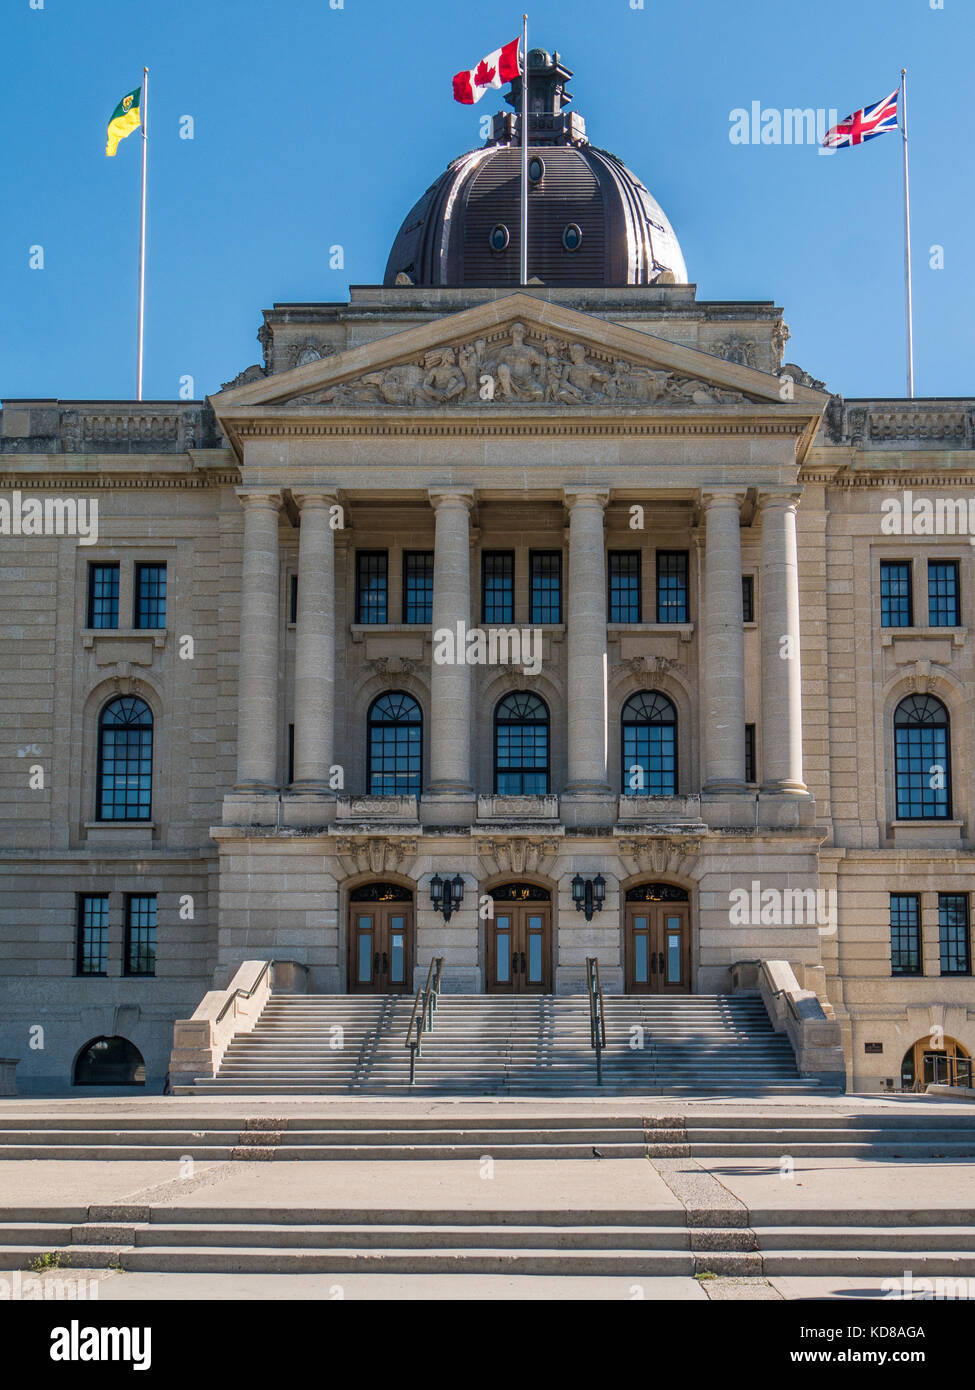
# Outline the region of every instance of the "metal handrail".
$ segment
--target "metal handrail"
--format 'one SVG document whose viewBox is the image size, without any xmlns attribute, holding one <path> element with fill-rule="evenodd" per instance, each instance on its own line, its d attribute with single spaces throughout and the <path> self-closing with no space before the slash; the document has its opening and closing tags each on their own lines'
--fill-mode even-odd
<svg viewBox="0 0 975 1390">
<path fill-rule="evenodd" d="M 410 1086 L 414 1085 L 416 1057 L 422 1055 L 422 1039 L 424 1032 L 432 1032 L 434 1015 L 439 1004 L 440 988 L 443 970 L 443 957 L 432 957 L 424 986 L 418 989 L 415 997 L 408 1027 L 405 1045 L 410 1051 L 410 1065 L 409 1082 Z"/>
<path fill-rule="evenodd" d="M 605 1016 L 605 1008 L 600 979 L 598 958 L 590 957 L 586 959 L 586 976 L 590 1010 L 590 1045 L 595 1052 L 597 1084 L 602 1085 L 602 1052 L 606 1045 Z"/>
<path fill-rule="evenodd" d="M 265 962 L 250 990 L 237 988 L 227 999 L 215 1019 L 215 1023 L 219 1023 L 230 1009 L 231 1005 L 235 1005 L 238 998 L 250 998 L 256 993 L 265 976 L 274 964 L 273 959 Z"/>
</svg>

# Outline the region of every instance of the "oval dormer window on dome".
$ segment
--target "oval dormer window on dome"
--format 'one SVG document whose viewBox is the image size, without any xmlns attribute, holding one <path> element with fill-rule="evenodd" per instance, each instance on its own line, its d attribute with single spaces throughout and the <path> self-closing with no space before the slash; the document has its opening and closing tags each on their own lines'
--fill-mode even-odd
<svg viewBox="0 0 975 1390">
<path fill-rule="evenodd" d="M 491 230 L 489 237 L 489 241 L 492 251 L 499 253 L 503 252 L 508 246 L 510 242 L 510 234 L 508 228 L 503 224 L 496 224 Z"/>
<path fill-rule="evenodd" d="M 562 243 L 565 249 L 570 252 L 574 252 L 578 250 L 581 245 L 583 237 L 582 231 L 578 224 L 572 223 L 566 226 L 562 235 Z"/>
<path fill-rule="evenodd" d="M 529 158 L 528 163 L 528 179 L 532 184 L 536 184 L 540 183 L 545 173 L 545 164 L 541 157 L 536 155 Z"/>
</svg>

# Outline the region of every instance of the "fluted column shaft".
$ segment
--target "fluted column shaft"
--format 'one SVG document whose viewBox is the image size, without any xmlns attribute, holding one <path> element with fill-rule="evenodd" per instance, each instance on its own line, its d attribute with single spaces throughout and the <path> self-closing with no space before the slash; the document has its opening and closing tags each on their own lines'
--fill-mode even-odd
<svg viewBox="0 0 975 1390">
<path fill-rule="evenodd" d="M 763 788 L 769 791 L 802 794 L 807 790 L 803 780 L 799 608 L 796 510 L 799 497 L 794 493 L 771 493 L 760 495 L 761 547 L 762 720 L 762 756 Z"/>
<path fill-rule="evenodd" d="M 705 516 L 705 591 L 702 662 L 704 681 L 704 743 L 705 747 L 704 790 L 711 793 L 736 792 L 745 790 L 745 704 L 744 641 L 741 572 L 740 509 L 743 493 L 728 490 L 705 493 L 702 499 Z"/>
<path fill-rule="evenodd" d="M 459 622 L 469 628 L 471 601 L 470 555 L 470 512 L 473 505 L 473 494 L 446 490 L 429 493 L 435 510 L 435 548 L 432 617 L 435 654 L 438 647 L 436 633 L 448 630 L 454 634 L 454 660 L 445 662 L 432 661 L 431 678 L 430 792 L 471 795 L 472 671 L 466 660 L 466 644 L 456 641 Z"/>
<path fill-rule="evenodd" d="M 294 726 L 294 789 L 312 792 L 328 791 L 334 742 L 335 640 L 334 605 L 334 532 L 331 525 L 331 508 L 336 502 L 335 492 L 310 490 L 293 493 L 300 510 L 299 559 L 297 603 Z"/>
<path fill-rule="evenodd" d="M 279 558 L 278 529 L 281 493 L 276 489 L 244 488 L 237 490 L 244 509 L 237 745 L 237 786 L 239 790 L 272 791 L 277 789 L 278 678 L 279 662 Z"/>
<path fill-rule="evenodd" d="M 567 791 L 607 792 L 607 604 L 604 527 L 604 509 L 609 495 L 605 489 L 590 488 L 566 490 L 565 501 L 570 514 L 567 631 L 568 655 L 567 722 L 568 769 Z"/>
</svg>

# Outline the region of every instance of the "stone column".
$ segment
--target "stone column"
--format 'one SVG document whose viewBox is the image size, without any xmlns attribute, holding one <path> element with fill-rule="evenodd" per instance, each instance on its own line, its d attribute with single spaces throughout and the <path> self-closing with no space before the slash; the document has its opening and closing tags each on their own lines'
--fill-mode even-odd
<svg viewBox="0 0 975 1390">
<path fill-rule="evenodd" d="M 608 793 L 607 764 L 607 602 L 604 530 L 604 511 L 609 495 L 608 490 L 593 487 L 565 489 L 565 502 L 570 515 L 567 626 L 568 657 L 567 704 L 568 793 Z"/>
<path fill-rule="evenodd" d="M 805 795 L 802 758 L 801 680 L 796 512 L 799 495 L 794 492 L 761 493 L 758 500 L 761 519 L 761 560 L 760 616 L 762 651 L 762 695 L 761 712 L 763 791 Z"/>
<path fill-rule="evenodd" d="M 296 636 L 293 791 L 323 794 L 329 793 L 329 773 L 333 758 L 334 730 L 335 638 L 334 532 L 331 526 L 330 508 L 338 502 L 334 490 L 300 490 L 292 493 L 300 509 L 299 558 Z"/>
<path fill-rule="evenodd" d="M 240 620 L 240 648 L 237 744 L 237 791 L 277 792 L 279 633 L 279 561 L 278 530 L 281 490 L 255 487 L 237 489 L 244 511 L 244 542 Z"/>
<path fill-rule="evenodd" d="M 744 641 L 741 572 L 740 505 L 745 493 L 730 489 L 705 492 L 702 497 L 705 519 L 705 594 L 700 657 L 704 688 L 703 721 L 705 753 L 703 791 L 713 794 L 745 791 L 745 704 Z"/>
<path fill-rule="evenodd" d="M 458 642 L 458 624 L 462 624 L 465 634 L 471 623 L 470 542 L 470 513 L 475 499 L 470 491 L 443 489 L 429 492 L 436 518 L 432 626 L 434 636 L 431 687 L 430 770 L 428 791 L 435 795 L 473 796 L 471 768 L 472 720 L 472 669 L 466 662 L 466 642 Z M 439 663 L 436 658 L 438 645 L 436 633 L 447 629 L 453 634 L 453 661 Z"/>
</svg>

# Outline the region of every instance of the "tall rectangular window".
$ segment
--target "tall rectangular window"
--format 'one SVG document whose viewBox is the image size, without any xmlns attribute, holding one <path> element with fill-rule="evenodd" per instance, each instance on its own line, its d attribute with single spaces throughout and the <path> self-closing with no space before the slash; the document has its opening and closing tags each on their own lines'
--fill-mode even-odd
<svg viewBox="0 0 975 1390">
<path fill-rule="evenodd" d="M 141 629 L 161 629 L 166 627 L 166 605 L 167 573 L 166 564 L 138 564 L 136 568 L 135 599 L 135 616 L 134 627 Z"/>
<path fill-rule="evenodd" d="M 150 976 L 155 974 L 156 962 L 156 895 L 132 895 L 127 898 L 126 906 L 125 955 L 125 974 L 131 976 Z"/>
<path fill-rule="evenodd" d="M 951 627 L 960 625 L 959 578 L 959 567 L 957 562 L 928 561 L 928 621 L 930 626 Z"/>
<path fill-rule="evenodd" d="M 939 911 L 940 967 L 941 975 L 970 975 L 971 969 L 969 899 L 968 894 L 940 893 L 938 897 Z"/>
<path fill-rule="evenodd" d="M 688 621 L 688 554 L 684 551 L 658 551 L 656 555 L 657 597 L 657 623 L 675 622 L 682 623 Z"/>
<path fill-rule="evenodd" d="M 289 624 L 297 624 L 298 586 L 298 574 L 292 574 L 289 579 L 289 616 L 288 620 Z"/>
<path fill-rule="evenodd" d="M 288 723 L 288 742 L 287 755 L 288 773 L 287 780 L 289 785 L 294 782 L 294 763 L 295 741 L 295 727 L 293 723 Z"/>
<path fill-rule="evenodd" d="M 610 551 L 608 558 L 609 598 L 609 621 L 615 623 L 633 623 L 642 621 L 641 580 L 641 551 Z"/>
<path fill-rule="evenodd" d="M 559 624 L 562 620 L 561 608 L 562 562 L 562 553 L 557 551 L 553 552 L 532 551 L 530 555 L 531 585 L 531 623 L 536 624 Z"/>
<path fill-rule="evenodd" d="M 88 601 L 87 626 L 92 629 L 118 628 L 119 611 L 119 588 L 120 568 L 118 563 L 112 564 L 90 564 L 88 572 Z"/>
<path fill-rule="evenodd" d="M 386 551 L 356 551 L 356 621 L 360 624 L 385 624 L 388 620 L 388 556 Z"/>
<path fill-rule="evenodd" d="M 76 971 L 79 976 L 105 976 L 107 971 L 109 895 L 80 895 L 78 901 Z"/>
<path fill-rule="evenodd" d="M 911 564 L 907 562 L 885 562 L 881 562 L 881 626 L 886 627 L 909 627 L 913 625 L 911 581 Z"/>
<path fill-rule="evenodd" d="M 920 899 L 917 894 L 890 894 L 890 921 L 891 967 L 892 975 L 922 975 L 921 952 L 921 932 Z"/>
<path fill-rule="evenodd" d="M 745 724 L 745 782 L 751 784 L 757 782 L 756 765 L 756 724 Z"/>
<path fill-rule="evenodd" d="M 509 624 L 514 622 L 514 551 L 484 551 L 482 559 L 482 622 L 489 624 Z"/>
<path fill-rule="evenodd" d="M 405 551 L 403 562 L 403 622 L 407 624 L 432 624 L 434 568 L 434 551 Z"/>
<path fill-rule="evenodd" d="M 753 623 L 755 619 L 754 586 L 754 575 L 742 575 L 742 606 L 744 623 Z"/>
</svg>

